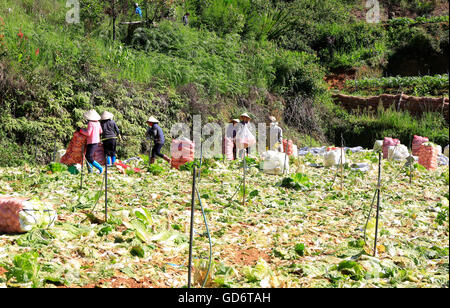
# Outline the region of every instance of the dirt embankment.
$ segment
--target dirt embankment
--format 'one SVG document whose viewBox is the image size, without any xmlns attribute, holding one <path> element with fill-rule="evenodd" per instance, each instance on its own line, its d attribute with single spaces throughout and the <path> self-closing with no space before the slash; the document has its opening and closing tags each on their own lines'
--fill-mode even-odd
<svg viewBox="0 0 450 308">
<path fill-rule="evenodd" d="M 397 110 L 408 111 L 413 115 L 419 116 L 426 112 L 439 112 L 444 116 L 447 122 L 449 122 L 449 98 L 441 98 L 419 97 L 410 96 L 402 94 L 394 95 L 385 94 L 371 97 L 360 97 L 341 94 L 334 94 L 333 98 L 336 104 L 343 106 L 346 110 L 366 110 L 377 111 L 379 105 L 382 104 L 385 109 L 389 108 L 392 106 Z"/>
</svg>

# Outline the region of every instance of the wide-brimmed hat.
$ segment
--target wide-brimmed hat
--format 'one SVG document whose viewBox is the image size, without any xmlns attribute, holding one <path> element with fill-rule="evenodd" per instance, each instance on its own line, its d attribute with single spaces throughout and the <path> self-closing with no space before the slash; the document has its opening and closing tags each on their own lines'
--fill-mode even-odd
<svg viewBox="0 0 450 308">
<path fill-rule="evenodd" d="M 113 119 L 114 115 L 111 113 L 107 111 L 104 111 L 101 115 L 101 120 L 108 120 Z"/>
<path fill-rule="evenodd" d="M 87 120 L 90 121 L 99 121 L 101 118 L 99 114 L 93 109 L 88 111 L 82 116 Z"/>
<path fill-rule="evenodd" d="M 275 117 L 273 116 L 269 116 L 269 120 L 272 122 L 277 122 Z"/>
<path fill-rule="evenodd" d="M 240 122 L 239 119 L 232 119 L 228 122 L 231 123 L 235 123 L 233 122 L 238 123 Z"/>
<path fill-rule="evenodd" d="M 147 121 L 147 123 L 159 123 L 159 122 L 155 117 L 151 116 Z"/>
<path fill-rule="evenodd" d="M 240 115 L 240 118 L 245 117 L 249 119 L 251 119 L 251 117 L 246 113 L 244 113 Z"/>
</svg>

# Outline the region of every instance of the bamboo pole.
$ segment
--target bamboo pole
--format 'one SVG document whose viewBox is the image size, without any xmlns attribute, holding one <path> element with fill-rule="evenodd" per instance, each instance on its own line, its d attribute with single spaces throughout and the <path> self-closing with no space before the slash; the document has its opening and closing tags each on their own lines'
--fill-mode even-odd
<svg viewBox="0 0 450 308">
<path fill-rule="evenodd" d="M 190 237 L 189 254 L 188 275 L 188 288 L 192 287 L 191 286 L 192 263 L 192 250 L 193 246 L 194 218 L 195 195 L 196 189 L 196 168 L 194 165 L 193 170 L 193 179 L 192 190 L 191 209 L 190 230 Z"/>
<path fill-rule="evenodd" d="M 378 179 L 377 192 L 377 203 L 376 222 L 375 232 L 374 251 L 374 257 L 376 256 L 377 250 L 378 230 L 379 220 L 380 200 L 381 180 L 381 153 L 379 153 Z"/>
</svg>

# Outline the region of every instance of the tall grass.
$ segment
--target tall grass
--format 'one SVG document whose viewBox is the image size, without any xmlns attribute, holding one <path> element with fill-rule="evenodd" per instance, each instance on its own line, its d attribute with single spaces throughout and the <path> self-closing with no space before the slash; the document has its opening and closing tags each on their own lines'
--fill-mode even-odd
<svg viewBox="0 0 450 308">
<path fill-rule="evenodd" d="M 383 139 L 385 137 L 392 137 L 400 139 L 403 144 L 409 146 L 414 135 L 426 136 L 433 142 L 445 147 L 449 142 L 449 127 L 440 113 L 425 113 L 420 117 L 415 117 L 406 111 L 395 111 L 393 108 L 385 109 L 380 105 L 376 114 L 368 112 L 356 115 L 349 114 L 341 115 L 339 120 L 330 125 L 332 126 L 329 132 L 329 136 L 335 140 L 336 144 L 340 144 L 340 134 L 342 133 L 347 144 L 353 146 L 360 145 L 371 148 L 375 140 Z"/>
</svg>

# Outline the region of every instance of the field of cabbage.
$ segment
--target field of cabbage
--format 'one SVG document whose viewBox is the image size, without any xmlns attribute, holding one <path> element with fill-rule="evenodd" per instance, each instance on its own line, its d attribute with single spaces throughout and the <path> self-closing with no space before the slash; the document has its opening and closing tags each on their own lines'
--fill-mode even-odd
<svg viewBox="0 0 450 308">
<path fill-rule="evenodd" d="M 367 172 L 353 171 L 345 164 L 343 180 L 334 168 L 317 168 L 312 166 L 322 163 L 322 157 L 307 155 L 291 162 L 290 179 L 264 174 L 259 170 L 258 158 L 248 160 L 246 204 L 242 205 L 243 189 L 238 189 L 242 174 L 241 162 L 205 161 L 198 187 L 212 239 L 213 266 L 206 287 L 350 287 L 354 288 L 391 287 L 449 287 L 449 224 L 448 220 L 449 176 L 448 165 L 431 172 L 416 165 L 412 168 L 412 183 L 410 183 L 410 169 L 397 162 L 383 161 L 382 171 L 380 223 L 377 257 L 373 257 L 374 211 L 368 221 L 365 244 L 364 230 L 377 181 L 377 153 L 369 152 L 347 154 L 348 163 L 368 162 L 372 168 Z M 0 235 L 0 287 L 183 287 L 187 285 L 187 273 L 192 172 L 172 170 L 162 162 L 150 168 L 139 162 L 145 173 L 120 173 L 117 169 L 108 171 L 109 187 L 108 195 L 109 219 L 103 223 L 104 195 L 100 191 L 103 176 L 96 174 L 85 175 L 84 186 L 80 191 L 80 176 L 65 171 L 52 173 L 45 167 L 0 168 L 0 195 L 17 195 L 45 200 L 58 212 L 58 219 L 54 226 L 18 235 Z M 196 207 L 194 230 L 194 284 L 200 288 L 206 273 L 209 254 L 209 243 L 200 207 Z M 297 183 L 286 188 L 284 183 Z"/>
</svg>

